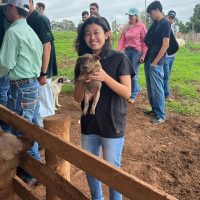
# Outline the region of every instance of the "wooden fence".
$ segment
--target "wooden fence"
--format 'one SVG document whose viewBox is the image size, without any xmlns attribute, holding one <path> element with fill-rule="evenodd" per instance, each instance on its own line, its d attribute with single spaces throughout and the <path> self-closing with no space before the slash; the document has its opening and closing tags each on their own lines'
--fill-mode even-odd
<svg viewBox="0 0 200 200">
<path fill-rule="evenodd" d="M 192 32 L 191 32 L 187 34 L 183 34 L 182 36 L 179 36 L 184 39 L 186 42 L 199 43 L 200 43 L 200 33 Z"/>
<path fill-rule="evenodd" d="M 177 200 L 176 198 L 148 184 L 112 165 L 104 160 L 93 155 L 69 142 L 63 140 L 50 131 L 40 128 L 24 119 L 8 109 L 0 105 L 0 119 L 9 124 L 15 129 L 21 131 L 24 135 L 32 141 L 38 141 L 40 145 L 55 155 L 69 162 L 80 169 L 102 181 L 106 185 L 118 191 L 130 199 L 135 200 Z M 43 185 L 51 190 L 58 197 L 64 200 L 68 199 L 73 200 L 82 200 L 91 199 L 73 185 L 66 179 L 58 173 L 50 168 L 44 163 L 37 161 L 27 154 L 21 158 L 20 166 L 39 180 Z M 14 192 L 18 194 L 23 200 L 38 200 L 39 198 L 34 195 L 29 188 L 27 188 L 26 184 L 17 177 L 14 177 Z"/>
</svg>

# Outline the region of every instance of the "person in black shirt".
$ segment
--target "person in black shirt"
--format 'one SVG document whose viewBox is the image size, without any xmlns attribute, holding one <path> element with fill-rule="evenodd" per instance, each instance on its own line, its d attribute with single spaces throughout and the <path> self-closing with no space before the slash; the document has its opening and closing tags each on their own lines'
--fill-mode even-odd
<svg viewBox="0 0 200 200">
<path fill-rule="evenodd" d="M 54 37 L 48 23 L 47 22 L 43 15 L 41 15 L 34 7 L 33 2 L 34 1 L 30 0 L 30 10 L 29 14 L 27 18 L 27 22 L 31 28 L 32 28 L 39 38 L 43 45 L 43 56 L 42 60 L 41 73 L 39 78 L 38 79 L 41 86 L 39 91 L 40 93 L 39 103 L 40 105 L 39 115 L 36 120 L 37 120 L 39 125 L 43 127 L 43 118 L 49 116 L 54 115 L 55 113 L 54 106 L 55 108 L 54 101 L 51 86 L 52 77 L 57 75 L 58 68 L 57 70 L 56 56 L 54 44 Z"/>
<path fill-rule="evenodd" d="M 79 57 L 86 53 L 96 54 L 101 58 L 100 61 L 102 69 L 94 74 L 89 76 L 85 81 L 96 80 L 102 81 L 102 86 L 100 92 L 100 97 L 96 107 L 95 114 L 91 116 L 89 113 L 81 116 L 82 147 L 86 150 L 97 156 L 100 156 L 100 147 L 102 147 L 103 155 L 104 159 L 118 167 L 121 165 L 121 157 L 124 141 L 125 123 L 127 104 L 126 102 L 129 98 L 131 94 L 131 76 L 135 75 L 132 65 L 124 53 L 115 51 L 111 49 L 110 32 L 104 20 L 100 18 L 91 17 L 85 21 L 79 33 L 75 44 Z M 80 72 L 78 59 L 75 69 L 75 83 L 74 98 L 77 102 L 81 102 L 81 107 L 83 111 L 84 92 L 83 87 L 84 80 L 83 82 L 78 79 Z M 91 193 L 93 199 L 103 199 L 103 195 L 100 181 L 88 175 L 87 178 Z M 122 199 L 122 195 L 116 191 L 110 189 L 110 196 L 114 199 Z M 91 102 L 90 102 L 89 109 L 91 108 Z"/>
<path fill-rule="evenodd" d="M 51 78 L 55 75 L 57 75 L 57 68 L 55 51 L 54 44 L 54 38 L 48 23 L 46 21 L 44 17 L 34 8 L 33 4 L 33 0 L 29 0 L 29 5 L 30 3 L 28 17 L 26 18 L 28 25 L 32 28 L 39 38 L 43 45 L 43 51 L 41 71 L 40 76 L 38 80 L 40 84 L 39 93 L 39 100 L 38 98 L 39 106 L 39 114 L 35 116 L 34 117 L 33 122 L 39 126 L 43 126 L 43 118 L 47 116 L 53 115 L 55 114 L 54 105 L 54 101 L 53 96 L 50 85 L 51 83 Z M 30 186 L 34 186 L 37 182 L 37 180 L 31 176 L 31 175 L 20 168 L 18 168 L 18 175 Z M 37 142 L 34 142 L 33 148 L 29 149 L 29 154 L 31 155 L 38 160 L 41 160 L 40 152 L 39 151 Z"/>
<path fill-rule="evenodd" d="M 105 22 L 109 30 L 110 32 L 111 30 L 111 28 L 109 23 L 105 17 L 100 16 L 99 11 L 99 5 L 96 3 L 91 3 L 90 6 L 90 16 L 97 17 L 98 17 L 102 18 Z"/>
<path fill-rule="evenodd" d="M 82 22 L 78 25 L 77 32 L 78 34 L 83 24 L 90 16 L 89 17 L 89 12 L 87 11 L 83 11 L 82 14 Z"/>
<path fill-rule="evenodd" d="M 44 12 L 45 8 L 45 4 L 42 2 L 37 2 L 36 4 L 36 8 L 38 11 L 44 18 L 49 27 L 50 30 L 51 28 L 51 26 L 49 18 L 46 16 Z"/>
<path fill-rule="evenodd" d="M 163 70 L 163 66 L 165 59 L 165 55 L 167 50 L 169 46 L 169 41 L 171 29 L 169 22 L 165 19 L 162 13 L 162 4 L 158 1 L 154 1 L 148 6 L 147 10 L 153 22 L 147 33 L 147 34 L 144 40 L 148 48 L 148 50 L 145 59 L 145 71 L 148 97 L 152 110 L 144 113 L 152 116 L 150 122 L 154 124 L 158 124 L 165 121 L 166 117 L 165 110 L 165 103 L 163 83 L 163 78 L 164 74 Z"/>
<path fill-rule="evenodd" d="M 165 58 L 165 62 L 163 66 L 164 72 L 164 79 L 163 77 L 164 83 L 164 89 L 165 101 L 167 101 L 171 102 L 172 100 L 170 91 L 169 82 L 171 72 L 175 57 L 175 54 L 169 55 L 171 54 L 167 54 Z M 169 22 L 171 26 L 173 25 L 176 19 L 176 12 L 174 10 L 170 10 L 167 15 L 166 18 Z M 171 31 L 171 37 L 173 33 Z"/>
</svg>

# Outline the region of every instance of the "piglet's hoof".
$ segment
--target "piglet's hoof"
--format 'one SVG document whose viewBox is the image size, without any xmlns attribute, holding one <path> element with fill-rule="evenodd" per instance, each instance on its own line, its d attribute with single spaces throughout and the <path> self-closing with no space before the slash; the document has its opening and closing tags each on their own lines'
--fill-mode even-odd
<svg viewBox="0 0 200 200">
<path fill-rule="evenodd" d="M 95 110 L 91 110 L 90 113 L 92 115 L 96 114 L 95 113 Z"/>
</svg>

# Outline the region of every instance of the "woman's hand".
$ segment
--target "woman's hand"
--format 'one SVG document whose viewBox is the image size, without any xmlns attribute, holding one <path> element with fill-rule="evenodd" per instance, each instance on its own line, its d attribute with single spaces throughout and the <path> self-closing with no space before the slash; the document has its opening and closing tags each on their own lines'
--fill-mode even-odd
<svg viewBox="0 0 200 200">
<path fill-rule="evenodd" d="M 89 79 L 93 80 L 97 80 L 100 81 L 105 82 L 108 76 L 106 72 L 102 69 L 100 69 L 100 70 L 91 75 L 89 75 Z"/>
</svg>

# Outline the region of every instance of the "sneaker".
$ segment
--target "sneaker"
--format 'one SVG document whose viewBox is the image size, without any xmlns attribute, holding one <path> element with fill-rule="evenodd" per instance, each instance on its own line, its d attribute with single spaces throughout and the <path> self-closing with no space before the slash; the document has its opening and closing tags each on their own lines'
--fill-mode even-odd
<svg viewBox="0 0 200 200">
<path fill-rule="evenodd" d="M 135 99 L 130 98 L 129 100 L 128 98 L 128 103 L 134 104 L 135 103 Z"/>
<path fill-rule="evenodd" d="M 164 118 L 165 119 L 162 118 L 155 117 L 151 118 L 150 122 L 153 124 L 159 124 L 165 122 L 166 119 Z"/>
<path fill-rule="evenodd" d="M 172 102 L 173 100 L 173 99 L 169 97 L 165 97 L 165 101 Z"/>
<path fill-rule="evenodd" d="M 143 114 L 150 116 L 155 116 L 155 113 L 151 110 L 152 111 L 146 110 L 142 112 L 145 113 Z"/>
</svg>

